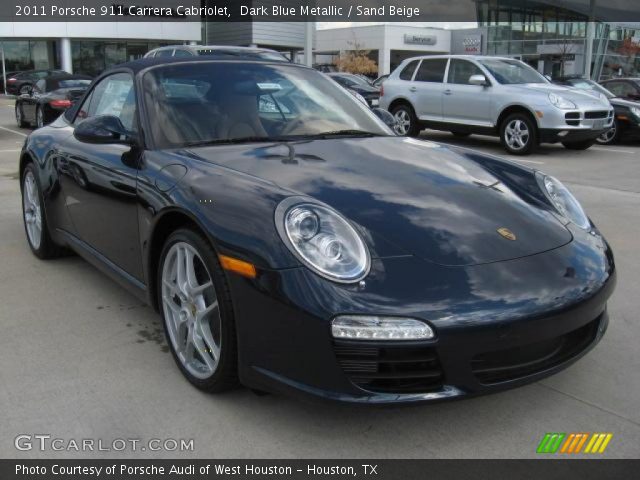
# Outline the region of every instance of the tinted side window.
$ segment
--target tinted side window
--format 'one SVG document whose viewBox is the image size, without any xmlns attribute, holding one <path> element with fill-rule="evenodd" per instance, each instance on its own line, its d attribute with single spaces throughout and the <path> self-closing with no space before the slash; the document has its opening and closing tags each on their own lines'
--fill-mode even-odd
<svg viewBox="0 0 640 480">
<path fill-rule="evenodd" d="M 413 76 L 413 74 L 419 62 L 419 60 L 414 60 L 407 64 L 402 71 L 399 76 L 400 79 L 405 80 L 411 80 Z"/>
<path fill-rule="evenodd" d="M 177 57 L 189 57 L 193 55 L 189 52 L 181 49 L 176 49 L 174 53 L 174 56 Z"/>
<path fill-rule="evenodd" d="M 418 81 L 439 83 L 443 82 L 447 63 L 447 59 L 427 59 L 423 60 L 416 74 L 415 80 Z"/>
<path fill-rule="evenodd" d="M 470 76 L 475 75 L 484 75 L 480 68 L 474 64 L 466 60 L 452 59 L 450 63 L 448 75 L 448 83 L 457 84 L 463 84 L 468 85 Z"/>
<path fill-rule="evenodd" d="M 98 83 L 78 111 L 77 120 L 81 120 L 90 117 L 101 115 L 112 115 L 118 117 L 121 121 L 125 128 L 132 131 L 136 130 L 135 118 L 136 106 L 134 85 L 131 75 L 124 73 L 118 73 L 105 78 Z"/>
<path fill-rule="evenodd" d="M 161 50 L 157 51 L 155 57 L 171 57 L 173 52 L 173 50 L 172 49 L 169 49 L 165 50 Z"/>
</svg>

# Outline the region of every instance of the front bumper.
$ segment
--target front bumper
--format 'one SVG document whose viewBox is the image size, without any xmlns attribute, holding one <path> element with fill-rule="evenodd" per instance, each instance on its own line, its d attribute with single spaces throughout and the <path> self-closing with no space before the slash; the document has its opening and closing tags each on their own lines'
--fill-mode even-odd
<svg viewBox="0 0 640 480">
<path fill-rule="evenodd" d="M 566 367 L 582 356 L 602 338 L 608 323 L 606 303 L 615 286 L 615 266 L 609 247 L 597 231 L 590 233 L 573 229 L 574 241 L 555 250 L 510 261 L 467 267 L 442 267 L 409 256 L 374 260 L 365 287 L 337 285 L 320 278 L 303 268 L 263 272 L 256 281 L 231 277 L 240 356 L 239 360 L 241 381 L 249 387 L 353 403 L 377 404 L 426 402 L 466 397 L 503 390 L 541 379 Z M 330 335 L 330 320 L 338 314 L 371 314 L 404 316 L 426 320 L 436 331 L 436 339 L 420 342 L 337 342 Z M 403 381 L 419 372 L 418 382 Z"/>
<path fill-rule="evenodd" d="M 595 139 L 612 126 L 614 114 L 614 110 L 610 106 L 590 109 L 566 110 L 553 109 L 547 108 L 540 110 L 541 116 L 538 116 L 541 143 L 548 143 L 580 141 Z"/>
</svg>

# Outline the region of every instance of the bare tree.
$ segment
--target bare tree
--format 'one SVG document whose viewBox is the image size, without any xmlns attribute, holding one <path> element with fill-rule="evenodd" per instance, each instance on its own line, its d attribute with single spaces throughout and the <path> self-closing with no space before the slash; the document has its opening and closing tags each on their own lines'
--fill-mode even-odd
<svg viewBox="0 0 640 480">
<path fill-rule="evenodd" d="M 336 65 L 340 71 L 363 75 L 374 74 L 378 72 L 378 66 L 376 62 L 369 57 L 371 51 L 363 49 L 361 44 L 354 38 L 354 40 L 348 42 L 349 50 L 344 51 L 336 61 Z"/>
</svg>

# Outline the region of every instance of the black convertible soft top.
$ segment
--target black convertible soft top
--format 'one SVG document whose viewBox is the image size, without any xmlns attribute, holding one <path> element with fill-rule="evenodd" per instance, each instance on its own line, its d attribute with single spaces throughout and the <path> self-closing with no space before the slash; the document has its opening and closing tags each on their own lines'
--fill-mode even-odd
<svg viewBox="0 0 640 480">
<path fill-rule="evenodd" d="M 244 55 L 241 51 L 223 50 L 219 52 L 204 56 L 178 57 L 155 57 L 144 58 L 116 65 L 103 72 L 102 76 L 110 71 L 125 68 L 137 73 L 147 68 L 158 65 L 180 63 L 207 62 L 219 60 L 228 61 L 240 61 L 247 62 L 268 63 L 287 64 L 287 62 L 258 58 L 249 54 Z"/>
</svg>

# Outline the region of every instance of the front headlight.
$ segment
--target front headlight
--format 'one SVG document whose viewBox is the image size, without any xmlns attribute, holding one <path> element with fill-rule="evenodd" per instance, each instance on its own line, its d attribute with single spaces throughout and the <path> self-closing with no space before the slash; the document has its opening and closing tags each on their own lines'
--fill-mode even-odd
<svg viewBox="0 0 640 480">
<path fill-rule="evenodd" d="M 537 172 L 536 177 L 540 187 L 552 204 L 561 215 L 581 228 L 588 230 L 590 227 L 590 222 L 586 214 L 577 200 L 565 186 L 556 178 Z"/>
<path fill-rule="evenodd" d="M 630 110 L 632 114 L 638 118 L 640 118 L 640 108 L 634 107 L 630 107 Z"/>
<path fill-rule="evenodd" d="M 330 280 L 342 283 L 351 283 L 359 281 L 368 274 L 370 266 L 370 255 L 368 249 L 360 236 L 347 220 L 338 213 L 326 206 L 294 198 L 287 198 L 276 209 L 275 221 L 282 240 L 299 260 L 316 273 Z"/>
<path fill-rule="evenodd" d="M 550 103 L 560 109 L 573 109 L 577 108 L 574 103 L 560 96 L 550 92 L 548 96 Z"/>
</svg>

